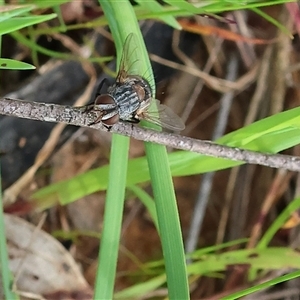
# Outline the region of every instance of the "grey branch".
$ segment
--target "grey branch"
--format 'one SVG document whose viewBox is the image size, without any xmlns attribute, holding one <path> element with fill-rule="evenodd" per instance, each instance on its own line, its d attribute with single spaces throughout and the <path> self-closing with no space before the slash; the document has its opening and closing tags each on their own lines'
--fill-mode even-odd
<svg viewBox="0 0 300 300">
<path fill-rule="evenodd" d="M 276 154 L 267 154 L 248 150 L 221 145 L 207 141 L 199 140 L 175 134 L 156 131 L 139 127 L 139 126 L 121 122 L 112 127 L 111 132 L 132 137 L 136 139 L 159 144 L 178 149 L 190 151 L 210 156 L 248 163 L 262 165 L 274 168 L 281 168 L 293 171 L 300 171 L 300 158 L 292 156 Z M 75 107 L 26 101 L 6 98 L 0 98 L 0 114 L 4 115 L 49 122 L 59 122 L 77 126 L 86 127 L 108 131 L 101 123 L 93 124 L 94 121 L 98 119 L 97 111 L 87 109 L 86 107 Z"/>
</svg>

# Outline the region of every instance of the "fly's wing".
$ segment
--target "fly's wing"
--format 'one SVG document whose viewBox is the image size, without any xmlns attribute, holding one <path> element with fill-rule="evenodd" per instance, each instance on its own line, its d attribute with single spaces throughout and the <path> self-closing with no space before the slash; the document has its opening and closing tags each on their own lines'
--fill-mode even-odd
<svg viewBox="0 0 300 300">
<path fill-rule="evenodd" d="M 139 60 L 137 59 L 138 55 L 137 37 L 134 33 L 130 33 L 127 37 L 124 44 L 119 69 L 119 71 L 115 82 L 124 83 L 128 75 L 139 75 Z"/>
<path fill-rule="evenodd" d="M 151 105 L 151 107 L 142 113 L 142 114 L 141 118 L 163 127 L 164 128 L 169 129 L 175 131 L 182 131 L 185 127 L 184 123 L 183 122 L 178 115 L 177 115 L 168 107 L 160 103 L 160 101 L 156 99 L 151 100 L 156 102 L 157 110 L 156 110 L 154 105 Z"/>
</svg>

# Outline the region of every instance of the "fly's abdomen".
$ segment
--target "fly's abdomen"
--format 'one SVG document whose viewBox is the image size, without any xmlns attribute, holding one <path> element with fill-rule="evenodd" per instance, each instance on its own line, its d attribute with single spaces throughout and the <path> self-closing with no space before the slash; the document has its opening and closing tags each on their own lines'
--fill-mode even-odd
<svg viewBox="0 0 300 300">
<path fill-rule="evenodd" d="M 119 118 L 122 120 L 126 121 L 131 119 L 135 112 L 139 109 L 140 105 L 139 97 L 133 88 L 131 84 L 129 85 L 130 84 L 126 85 L 116 86 L 114 90 L 112 90 L 112 95 L 118 107 L 119 111 Z"/>
</svg>

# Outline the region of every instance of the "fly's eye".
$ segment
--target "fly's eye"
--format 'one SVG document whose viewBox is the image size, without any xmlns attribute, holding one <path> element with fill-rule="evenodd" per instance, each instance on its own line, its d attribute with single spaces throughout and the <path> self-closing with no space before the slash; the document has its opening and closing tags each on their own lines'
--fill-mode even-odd
<svg viewBox="0 0 300 300">
<path fill-rule="evenodd" d="M 145 100 L 146 92 L 145 94 L 145 89 L 140 85 L 136 84 L 135 86 L 134 84 L 134 88 L 138 96 L 140 102 L 144 101 Z"/>
<path fill-rule="evenodd" d="M 95 102 L 95 104 L 115 104 L 115 102 L 113 98 L 109 95 L 107 94 L 103 94 L 105 95 L 100 95 L 96 97 Z"/>
<path fill-rule="evenodd" d="M 119 122 L 119 114 L 117 114 L 105 120 L 102 120 L 102 123 L 108 126 L 111 126 Z"/>
</svg>

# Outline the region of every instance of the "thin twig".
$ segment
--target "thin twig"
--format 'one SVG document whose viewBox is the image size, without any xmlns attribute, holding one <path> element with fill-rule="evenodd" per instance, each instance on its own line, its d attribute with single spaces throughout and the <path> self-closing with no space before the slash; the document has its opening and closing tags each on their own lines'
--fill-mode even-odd
<svg viewBox="0 0 300 300">
<path fill-rule="evenodd" d="M 199 153 L 205 155 L 248 163 L 262 165 L 274 168 L 281 168 L 293 171 L 300 171 L 300 158 L 293 156 L 277 154 L 269 154 L 243 149 L 221 145 L 208 141 L 199 140 L 174 134 L 156 131 L 139 127 L 131 124 L 120 122 L 112 127 L 110 132 L 132 137 L 138 140 L 142 140 L 146 142 L 151 142 L 178 149 Z M 35 120 L 50 122 L 59 122 L 77 126 L 99 129 L 108 131 L 101 123 L 91 125 L 95 120 L 99 119 L 98 112 L 93 110 L 88 110 L 84 107 L 74 107 L 61 105 L 24 101 L 7 98 L 0 98 L 0 114 Z"/>
</svg>

